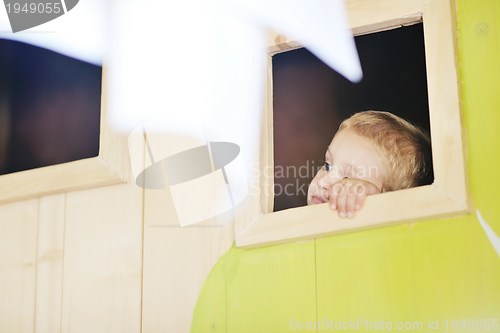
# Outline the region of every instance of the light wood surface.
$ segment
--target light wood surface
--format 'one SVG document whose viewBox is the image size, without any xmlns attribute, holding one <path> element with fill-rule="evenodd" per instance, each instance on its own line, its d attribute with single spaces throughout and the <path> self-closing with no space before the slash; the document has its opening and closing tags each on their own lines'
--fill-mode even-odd
<svg viewBox="0 0 500 333">
<path fill-rule="evenodd" d="M 142 247 L 143 191 L 140 187 L 125 184 L 116 186 L 66 193 L 66 220 L 65 224 L 62 302 L 62 332 L 140 332 L 141 320 Z"/>
<path fill-rule="evenodd" d="M 237 247 L 246 249 L 323 237 L 325 236 L 404 223 L 420 221 L 431 218 L 450 217 L 467 213 L 463 206 L 454 200 L 445 192 L 435 185 L 429 185 L 410 189 L 384 193 L 368 198 L 362 210 L 358 211 L 353 219 L 340 218 L 336 212 L 332 212 L 327 204 L 316 205 L 294 208 L 264 215 L 251 227 L 241 239 L 237 239 Z"/>
<path fill-rule="evenodd" d="M 143 333 L 169 332 L 176 333 L 189 332 L 194 308 L 205 279 L 214 265 L 230 246 L 234 238 L 234 218 L 231 211 L 214 218 L 192 226 L 181 227 L 177 218 L 172 198 L 168 190 L 145 190 L 144 241 L 143 326 Z"/>
<path fill-rule="evenodd" d="M 65 211 L 65 194 L 60 194 L 56 195 L 43 197 L 39 199 L 39 205 L 37 254 L 36 296 L 35 333 L 48 333 L 61 332 L 60 323 L 61 325 L 63 266 Z"/>
<path fill-rule="evenodd" d="M 421 21 L 422 11 L 425 10 L 426 6 L 429 1 L 423 0 L 384 0 L 380 1 L 368 0 L 347 0 L 345 5 L 347 10 L 349 23 L 354 35 L 358 35 L 386 30 L 412 24 Z M 294 40 L 289 39 L 280 32 L 270 31 L 267 37 L 267 45 L 271 52 L 278 52 L 300 47 L 299 42 L 302 38 L 299 36 Z"/>
<path fill-rule="evenodd" d="M 261 201 L 260 212 L 252 214 L 245 219 L 237 216 L 236 229 L 236 245 L 243 249 L 315 238 L 338 233 L 434 218 L 447 217 L 466 214 L 473 210 L 468 189 L 466 165 L 464 150 L 463 128 L 459 104 L 458 85 L 452 15 L 450 2 L 446 0 L 417 1 L 412 0 L 398 1 L 394 0 L 376 1 L 363 0 L 347 2 L 347 7 L 351 26 L 358 34 L 395 28 L 399 25 L 407 25 L 423 21 L 425 44 L 434 174 L 435 180 L 432 185 L 368 197 L 364 207 L 353 220 L 342 220 L 325 205 L 304 207 L 272 213 L 272 205 L 264 204 L 273 198 L 273 178 L 261 183 Z M 263 126 L 264 133 L 261 144 L 261 174 L 267 169 L 274 170 L 272 160 L 267 159 L 272 149 L 272 126 Z M 286 41 L 286 37 L 271 34 L 269 40 L 278 45 L 270 46 L 270 58 L 273 54 L 298 47 L 298 43 Z M 271 119 L 263 122 L 272 122 L 272 91 L 268 90 L 268 94 L 264 118 Z M 268 85 L 272 87 L 272 70 L 268 71 Z M 248 222 L 250 217 L 254 218 L 252 222 Z"/>
<path fill-rule="evenodd" d="M 32 333 L 34 328 L 35 310 L 37 247 L 37 234 L 38 200 L 34 199 L 0 206 L 0 325 L 0 332 Z"/>
<path fill-rule="evenodd" d="M 261 122 L 260 142 L 258 155 L 252 159 L 256 162 L 251 167 L 251 180 L 249 186 L 249 193 L 246 199 L 239 205 L 235 208 L 235 234 L 239 238 L 245 234 L 253 222 L 262 215 L 262 211 L 273 211 L 274 201 L 274 197 L 267 194 L 272 193 L 274 182 L 274 177 L 267 177 L 269 170 L 274 170 L 273 141 L 272 129 L 273 125 L 272 108 L 273 99 L 272 96 L 272 58 L 268 57 L 268 62 L 265 74 L 268 79 L 265 84 L 265 96 L 263 112 L 263 116 L 260 118 Z"/>
<path fill-rule="evenodd" d="M 468 188 L 466 164 L 464 153 L 464 140 L 465 132 L 462 122 L 459 101 L 457 67 L 455 63 L 455 47 L 453 31 L 454 24 L 449 1 L 441 0 L 434 0 L 428 2 L 423 11 L 425 44 L 431 131 L 432 139 L 432 151 L 435 179 L 434 183 L 442 189 L 454 200 L 468 210 L 472 210 Z"/>
<path fill-rule="evenodd" d="M 389 27 L 393 27 L 398 24 L 404 25 L 413 21 L 419 17 L 429 2 L 435 0 L 380 0 L 376 1 L 370 0 L 346 0 L 346 7 L 350 25 L 355 34 L 372 32 L 384 30 Z"/>
<path fill-rule="evenodd" d="M 131 180 L 132 176 L 130 165 L 130 161 L 128 145 L 128 133 L 121 133 L 111 126 L 107 110 L 107 96 L 106 91 L 107 87 L 106 72 L 106 63 L 103 64 L 103 74 L 101 106 L 101 129 L 99 145 L 99 154 L 98 159 L 100 163 L 108 169 L 111 174 L 120 181 L 115 183 L 123 183 Z M 93 187 L 98 187 L 94 185 Z"/>
<path fill-rule="evenodd" d="M 87 159 L 51 166 L 28 170 L 0 176 L 0 203 L 5 203 L 27 199 L 44 195 L 50 195 L 75 190 L 115 184 L 124 182 L 107 169 L 99 157 Z"/>
</svg>

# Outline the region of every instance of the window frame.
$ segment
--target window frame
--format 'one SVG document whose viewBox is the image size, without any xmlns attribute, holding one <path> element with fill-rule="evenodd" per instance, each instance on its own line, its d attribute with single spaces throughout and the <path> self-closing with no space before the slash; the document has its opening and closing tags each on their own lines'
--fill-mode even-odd
<svg viewBox="0 0 500 333">
<path fill-rule="evenodd" d="M 273 155 L 272 74 L 272 55 L 302 47 L 298 42 L 288 40 L 284 36 L 274 33 L 269 34 L 268 62 L 265 104 L 262 116 L 262 131 L 259 161 L 259 174 L 252 179 L 259 184 L 259 194 L 251 196 L 246 205 L 237 210 L 235 225 L 236 248 L 246 249 L 292 242 L 303 241 L 336 234 L 433 219 L 457 216 L 471 213 L 473 209 L 468 187 L 465 141 L 465 131 L 460 108 L 455 32 L 455 4 L 453 0 L 346 0 L 346 7 L 354 36 L 387 30 L 423 22 L 429 105 L 432 154 L 435 180 L 431 185 L 384 193 L 368 197 L 362 210 L 356 213 L 355 219 L 343 219 L 329 209 L 328 204 L 306 206 L 273 212 L 274 193 L 274 176 L 266 177 L 266 170 L 274 170 Z"/>
<path fill-rule="evenodd" d="M 105 71 L 103 67 L 102 81 L 100 127 L 99 148 L 99 156 L 74 161 L 7 174 L 0 176 L 0 204 L 23 200 L 48 195 L 103 186 L 125 183 L 131 181 L 130 163 L 129 159 L 127 135 L 122 134 L 114 130 L 109 123 L 106 110 L 105 77 Z"/>
</svg>

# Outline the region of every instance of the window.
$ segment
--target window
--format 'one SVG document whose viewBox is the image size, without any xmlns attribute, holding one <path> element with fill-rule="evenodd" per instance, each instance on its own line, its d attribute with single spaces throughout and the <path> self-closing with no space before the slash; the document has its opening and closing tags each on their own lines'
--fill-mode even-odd
<svg viewBox="0 0 500 333">
<path fill-rule="evenodd" d="M 99 148 L 99 135 L 101 80 L 102 68 L 43 48 L 11 40 L 0 40 L 1 59 L 0 64 L 0 82 L 2 94 L 2 131 L 0 161 L 0 175 L 38 168 L 97 156 Z"/>
<path fill-rule="evenodd" d="M 123 182 L 128 178 L 128 160 L 122 156 L 127 149 L 126 138 L 115 133 L 107 126 L 104 108 L 101 109 L 101 96 L 102 68 L 38 47 L 10 40 L 0 40 L 0 143 L 0 203 L 23 199 L 52 193 Z"/>
<path fill-rule="evenodd" d="M 376 1 L 362 0 L 346 2 L 350 23 L 355 35 L 360 35 L 387 30 L 423 22 L 431 138 L 434 172 L 434 182 L 429 185 L 398 191 L 384 193 L 367 198 L 364 208 L 358 212 L 355 219 L 342 219 L 328 209 L 328 205 L 316 205 L 288 209 L 273 213 L 273 177 L 265 177 L 265 171 L 274 168 L 273 153 L 273 111 L 271 71 L 267 71 L 269 75 L 264 116 L 261 158 L 260 197 L 246 208 L 246 214 L 237 214 L 236 225 L 236 247 L 248 248 L 311 239 L 328 235 L 435 218 L 455 216 L 467 213 L 472 209 L 468 193 L 463 143 L 463 132 L 460 113 L 454 49 L 453 21 L 449 2 L 445 0 L 417 1 L 404 1 L 394 0 Z M 274 38 L 275 44 L 270 46 L 269 67 L 273 55 L 301 47 L 298 43 L 286 40 L 283 36 L 278 35 Z"/>
<path fill-rule="evenodd" d="M 364 73 L 364 79 L 358 83 L 352 83 L 327 66 L 307 50 L 302 48 L 273 55 L 273 96 L 274 182 L 274 211 L 306 205 L 306 195 L 309 184 L 324 160 L 325 150 L 342 121 L 358 111 L 373 110 L 388 111 L 415 124 L 429 134 L 430 130 L 423 30 L 422 22 L 413 25 L 376 33 L 362 35 L 355 38 Z M 431 178 L 426 184 L 433 183 Z"/>
</svg>

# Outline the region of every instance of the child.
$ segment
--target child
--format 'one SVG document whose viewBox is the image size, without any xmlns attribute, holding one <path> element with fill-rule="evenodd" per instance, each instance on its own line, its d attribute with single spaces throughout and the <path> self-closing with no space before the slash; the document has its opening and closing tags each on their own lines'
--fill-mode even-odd
<svg viewBox="0 0 500 333">
<path fill-rule="evenodd" d="M 357 113 L 342 122 L 339 128 L 327 150 L 324 165 L 318 172 L 310 184 L 307 197 L 308 205 L 329 202 L 331 210 L 337 210 L 340 217 L 353 218 L 356 211 L 361 209 L 367 196 L 389 191 L 393 191 L 430 183 L 432 179 L 432 165 L 429 138 L 420 129 L 406 121 L 388 112 L 374 111 L 366 111 Z"/>
</svg>

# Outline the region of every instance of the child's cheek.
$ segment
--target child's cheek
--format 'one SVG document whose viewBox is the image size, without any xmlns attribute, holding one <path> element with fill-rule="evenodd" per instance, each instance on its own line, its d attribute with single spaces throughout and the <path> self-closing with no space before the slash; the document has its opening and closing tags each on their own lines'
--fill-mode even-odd
<svg viewBox="0 0 500 333">
<path fill-rule="evenodd" d="M 308 196 L 309 198 L 313 196 L 313 195 L 317 195 L 321 192 L 318 190 L 320 190 L 318 182 L 316 178 L 311 182 L 311 183 L 308 189 Z"/>
</svg>

